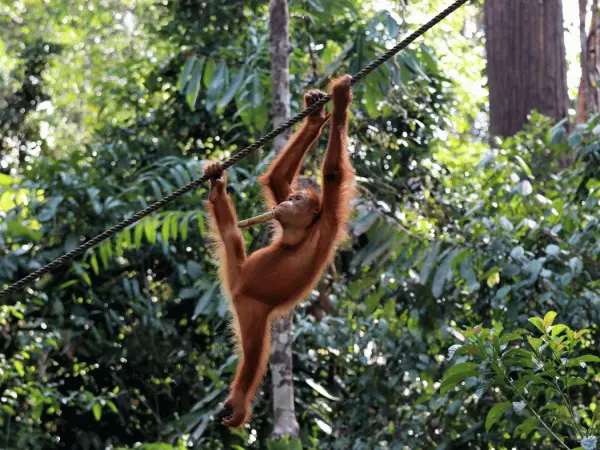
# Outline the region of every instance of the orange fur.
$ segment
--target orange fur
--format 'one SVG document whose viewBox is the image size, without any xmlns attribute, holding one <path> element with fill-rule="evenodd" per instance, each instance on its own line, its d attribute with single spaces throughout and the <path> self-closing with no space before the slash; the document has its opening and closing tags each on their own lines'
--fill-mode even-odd
<svg viewBox="0 0 600 450">
<path fill-rule="evenodd" d="M 241 359 L 225 405 L 233 408 L 233 416 L 222 423 L 234 427 L 240 427 L 248 421 L 252 403 L 265 373 L 270 347 L 270 320 L 288 314 L 315 287 L 323 272 L 333 259 L 336 248 L 346 236 L 346 230 L 351 212 L 351 200 L 354 195 L 354 172 L 347 151 L 347 132 L 348 112 L 351 96 L 349 76 L 332 82 L 333 108 L 328 149 L 322 166 L 323 186 L 321 197 L 312 188 L 305 191 L 310 203 L 318 212 L 313 219 L 306 216 L 310 225 L 304 230 L 300 241 L 290 245 L 283 240 L 283 228 L 278 225 L 271 244 L 246 258 L 242 236 L 237 226 L 237 218 L 233 204 L 224 187 L 224 182 L 214 182 L 208 204 L 212 216 L 211 229 L 216 241 L 215 255 L 220 258 L 220 277 L 233 314 L 233 328 L 240 344 Z M 267 204 L 271 207 L 281 204 L 296 190 L 298 171 L 307 151 L 320 134 L 322 127 L 331 118 L 321 110 L 310 115 L 305 123 L 290 140 L 287 146 L 271 164 L 266 174 L 258 179 L 264 186 L 264 196 Z M 310 90 L 305 96 L 305 102 L 309 105 L 325 94 Z M 218 176 L 213 166 L 211 176 Z"/>
</svg>

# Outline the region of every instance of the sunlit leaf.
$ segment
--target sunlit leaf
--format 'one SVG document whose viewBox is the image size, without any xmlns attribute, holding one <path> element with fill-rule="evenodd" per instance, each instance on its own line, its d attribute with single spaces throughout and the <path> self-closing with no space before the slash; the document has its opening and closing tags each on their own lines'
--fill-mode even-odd
<svg viewBox="0 0 600 450">
<path fill-rule="evenodd" d="M 168 243 L 170 234 L 170 228 L 171 216 L 169 215 L 164 218 L 164 220 L 162 225 L 161 236 L 162 240 L 164 243 Z"/>
<path fill-rule="evenodd" d="M 536 328 L 542 332 L 546 331 L 545 330 L 542 319 L 537 317 L 531 317 L 530 319 L 529 317 L 529 322 L 531 322 Z"/>
<path fill-rule="evenodd" d="M 550 327 L 551 327 L 557 314 L 555 311 L 549 311 L 545 316 L 543 320 L 543 325 L 546 330 Z"/>
<path fill-rule="evenodd" d="M 458 349 L 462 347 L 462 345 L 456 344 L 449 347 L 448 352 L 448 359 L 451 360 Z"/>
<path fill-rule="evenodd" d="M 328 399 L 336 401 L 340 398 L 330 394 L 323 386 L 316 382 L 311 378 L 308 378 L 305 380 L 307 384 L 321 395 Z"/>
<path fill-rule="evenodd" d="M 102 414 L 102 406 L 100 403 L 96 402 L 95 402 L 92 407 L 93 414 L 96 421 L 100 421 Z"/>
<path fill-rule="evenodd" d="M 500 282 L 500 276 L 499 272 L 496 272 L 492 274 L 487 278 L 486 283 L 490 288 L 494 286 Z"/>
</svg>

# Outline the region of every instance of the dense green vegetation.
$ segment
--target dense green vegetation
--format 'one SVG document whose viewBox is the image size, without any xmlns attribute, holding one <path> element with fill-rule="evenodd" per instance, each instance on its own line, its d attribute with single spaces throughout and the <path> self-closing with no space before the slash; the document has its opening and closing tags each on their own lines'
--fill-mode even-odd
<svg viewBox="0 0 600 450">
<path fill-rule="evenodd" d="M 295 313 L 294 374 L 297 413 L 304 448 L 350 449 L 557 448 L 559 438 L 570 448 L 595 449 L 598 368 L 600 305 L 599 227 L 600 123 L 597 117 L 576 128 L 533 114 L 526 130 L 514 137 L 488 145 L 480 33 L 460 34 L 465 20 L 476 20 L 477 7 L 470 4 L 355 88 L 351 122 L 351 147 L 360 189 L 350 238 L 325 278 L 325 290 L 334 308 L 322 311 L 316 291 Z M 53 1 L 0 1 L 0 286 L 8 285 L 202 174 L 202 160 L 227 157 L 270 129 L 271 88 L 268 45 L 268 1 Z M 135 443 L 166 443 L 143 448 L 265 448 L 272 426 L 271 389 L 261 391 L 251 426 L 240 432 L 226 430 L 215 420 L 237 361 L 229 345 L 227 307 L 218 287 L 214 261 L 207 252 L 205 189 L 201 187 L 0 305 L 0 449 L 133 447 Z M 359 1 L 290 0 L 292 109 L 297 112 L 304 89 L 326 86 L 328 76 L 356 72 L 442 2 L 411 2 L 407 18 L 369 8 Z M 243 219 L 263 210 L 255 177 L 272 156 L 268 147 L 229 170 L 231 192 Z M 244 232 L 250 251 L 267 243 L 267 229 L 256 227 Z M 318 154 L 310 155 L 303 176 L 314 177 L 326 138 Z M 318 60 L 314 74 L 310 46 Z"/>
</svg>

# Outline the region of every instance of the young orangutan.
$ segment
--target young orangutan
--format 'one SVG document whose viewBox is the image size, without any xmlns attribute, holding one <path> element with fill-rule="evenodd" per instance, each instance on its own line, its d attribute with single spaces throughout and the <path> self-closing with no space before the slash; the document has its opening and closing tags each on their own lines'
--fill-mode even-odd
<svg viewBox="0 0 600 450">
<path fill-rule="evenodd" d="M 234 316 L 233 323 L 241 349 L 241 359 L 225 405 L 233 410 L 232 416 L 222 422 L 227 426 L 240 427 L 248 421 L 252 403 L 265 372 L 270 348 L 270 321 L 287 313 L 314 288 L 326 267 L 331 263 L 336 248 L 345 237 L 347 224 L 351 211 L 350 202 L 354 194 L 354 171 L 347 152 L 348 111 L 352 97 L 350 76 L 344 76 L 332 82 L 333 111 L 326 115 L 322 108 L 311 114 L 259 180 L 264 186 L 264 196 L 268 205 L 274 209 L 278 224 L 272 244 L 247 257 L 234 206 L 226 191 L 226 177 L 219 163 L 211 163 L 204 172 L 212 179 L 208 204 L 212 217 L 211 228 L 216 239 L 220 266 L 220 274 L 225 292 L 231 301 L 231 309 Z M 296 190 L 296 178 L 301 164 L 312 143 L 318 138 L 324 125 L 331 118 L 328 148 L 322 167 L 322 196 L 311 190 Z M 308 91 L 304 97 L 306 107 L 310 106 L 325 94 L 319 91 Z"/>
</svg>

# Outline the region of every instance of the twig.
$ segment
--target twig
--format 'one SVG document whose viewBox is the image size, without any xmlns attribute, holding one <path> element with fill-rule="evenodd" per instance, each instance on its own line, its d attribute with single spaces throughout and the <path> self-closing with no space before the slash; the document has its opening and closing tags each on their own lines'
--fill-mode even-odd
<svg viewBox="0 0 600 450">
<path fill-rule="evenodd" d="M 553 431 L 545 422 L 537 412 L 531 407 L 527 401 L 518 390 L 517 390 L 512 381 L 507 375 L 505 371 L 503 370 L 504 377 L 508 382 L 513 390 L 527 407 L 530 411 L 538 420 L 542 425 L 552 436 L 555 439 L 560 443 L 560 445 L 568 450 L 571 450 Z"/>
</svg>

